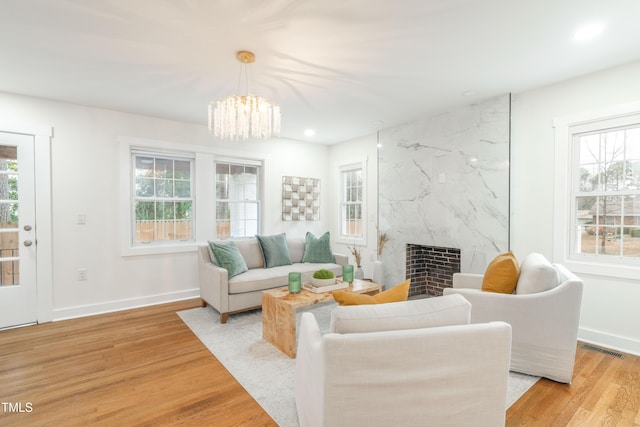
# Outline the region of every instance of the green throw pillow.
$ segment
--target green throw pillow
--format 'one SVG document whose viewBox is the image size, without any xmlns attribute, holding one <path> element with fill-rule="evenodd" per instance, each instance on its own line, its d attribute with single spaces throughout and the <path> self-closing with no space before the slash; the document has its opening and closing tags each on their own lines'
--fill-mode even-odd
<svg viewBox="0 0 640 427">
<path fill-rule="evenodd" d="M 328 232 L 324 233 L 320 238 L 316 238 L 311 232 L 307 232 L 305 240 L 306 240 L 304 253 L 302 261 L 304 263 L 335 263 L 335 259 L 330 246 L 330 233 Z"/>
<path fill-rule="evenodd" d="M 246 272 L 248 268 L 244 259 L 233 241 L 229 241 L 223 243 L 209 242 L 213 254 L 217 265 L 227 270 L 229 279 L 241 273 Z"/>
<path fill-rule="evenodd" d="M 282 233 L 278 235 L 264 236 L 255 235 L 259 242 L 263 255 L 265 267 L 268 268 L 284 265 L 290 265 L 292 264 L 286 240 L 286 233 Z"/>
</svg>

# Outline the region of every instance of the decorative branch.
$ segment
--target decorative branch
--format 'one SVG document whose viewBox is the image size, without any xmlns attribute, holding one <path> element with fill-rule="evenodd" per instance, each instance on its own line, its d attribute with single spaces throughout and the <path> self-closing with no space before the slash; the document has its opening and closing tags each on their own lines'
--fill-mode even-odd
<svg viewBox="0 0 640 427">
<path fill-rule="evenodd" d="M 378 235 L 378 243 L 377 252 L 378 256 L 381 256 L 385 245 L 389 240 L 388 234 L 379 232 Z"/>
<path fill-rule="evenodd" d="M 354 247 L 348 247 L 350 250 L 352 255 L 354 256 L 357 267 L 360 268 L 361 266 L 361 260 L 362 254 L 361 249 L 354 245 Z"/>
</svg>

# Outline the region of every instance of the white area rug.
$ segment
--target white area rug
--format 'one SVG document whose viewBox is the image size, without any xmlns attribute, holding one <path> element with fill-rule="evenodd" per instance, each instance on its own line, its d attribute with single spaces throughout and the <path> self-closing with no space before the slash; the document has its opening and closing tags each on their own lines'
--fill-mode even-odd
<svg viewBox="0 0 640 427">
<path fill-rule="evenodd" d="M 294 376 L 295 360 L 288 357 L 262 338 L 261 310 L 229 316 L 227 324 L 220 324 L 218 313 L 210 307 L 204 307 L 177 312 L 181 318 L 204 344 L 261 406 L 281 427 L 295 427 L 299 426 L 295 407 L 294 388 Z M 510 406 L 536 382 L 539 378 L 510 372 L 508 392 L 508 406 Z M 324 334 L 328 331 L 331 311 L 336 304 L 332 302 L 314 306 L 306 310 L 313 312 Z M 298 324 L 300 319 L 300 311 L 297 317 Z"/>
</svg>

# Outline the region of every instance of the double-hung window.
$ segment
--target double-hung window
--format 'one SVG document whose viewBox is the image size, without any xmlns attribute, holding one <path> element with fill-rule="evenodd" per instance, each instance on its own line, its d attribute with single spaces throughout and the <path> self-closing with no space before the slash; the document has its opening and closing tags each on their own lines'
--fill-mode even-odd
<svg viewBox="0 0 640 427">
<path fill-rule="evenodd" d="M 579 126 L 572 135 L 572 142 L 574 153 L 574 197 L 573 221 L 575 233 L 572 251 L 576 254 L 587 254 L 603 259 L 611 257 L 618 259 L 640 258 L 640 123 L 592 130 L 580 131 Z"/>
<path fill-rule="evenodd" d="M 340 231 L 341 237 L 347 239 L 352 238 L 359 239 L 363 238 L 364 186 L 363 176 L 364 174 L 362 163 L 340 167 L 341 206 L 341 227 Z"/>
<path fill-rule="evenodd" d="M 132 176 L 133 196 L 132 211 L 133 221 L 132 240 L 134 245 L 151 243 L 166 244 L 177 241 L 194 241 L 194 227 L 193 223 L 194 201 L 193 181 L 194 173 L 194 157 L 132 150 L 131 155 L 133 172 Z"/>
<path fill-rule="evenodd" d="M 227 238 L 250 237 L 260 233 L 260 179 L 261 163 L 245 160 L 237 161 L 216 161 L 215 165 L 216 187 L 216 233 L 218 238 Z"/>
<path fill-rule="evenodd" d="M 560 262 L 574 263 L 574 271 L 623 277 L 635 276 L 640 265 L 640 105 L 627 106 L 556 120 L 556 174 L 555 203 L 556 209 L 554 224 L 556 253 L 561 256 Z"/>
</svg>

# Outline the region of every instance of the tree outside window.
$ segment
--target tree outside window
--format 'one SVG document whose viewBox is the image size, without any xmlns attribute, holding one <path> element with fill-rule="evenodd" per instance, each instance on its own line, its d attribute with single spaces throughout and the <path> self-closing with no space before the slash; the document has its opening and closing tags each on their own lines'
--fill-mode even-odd
<svg viewBox="0 0 640 427">
<path fill-rule="evenodd" d="M 18 196 L 18 170 L 17 151 L 16 147 L 3 146 L 5 158 L 0 158 L 0 227 L 3 231 L 0 235 L 0 275 L 0 286 L 19 284 L 19 261 L 12 257 L 17 257 L 19 253 L 19 247 L 18 243 L 19 239 Z"/>
<path fill-rule="evenodd" d="M 16 159 L 0 159 L 0 199 L 3 201 L 0 205 L 0 220 L 3 228 L 13 228 L 18 226 L 18 206 L 17 202 L 18 198 L 18 175 L 17 171 L 18 165 Z M 13 225 L 10 227 L 7 225 Z"/>
<path fill-rule="evenodd" d="M 576 152 L 576 168 L 574 220 L 577 232 L 574 245 L 574 253 L 601 256 L 613 256 L 626 258 L 640 257 L 640 125 L 635 125 L 573 135 Z"/>
</svg>

